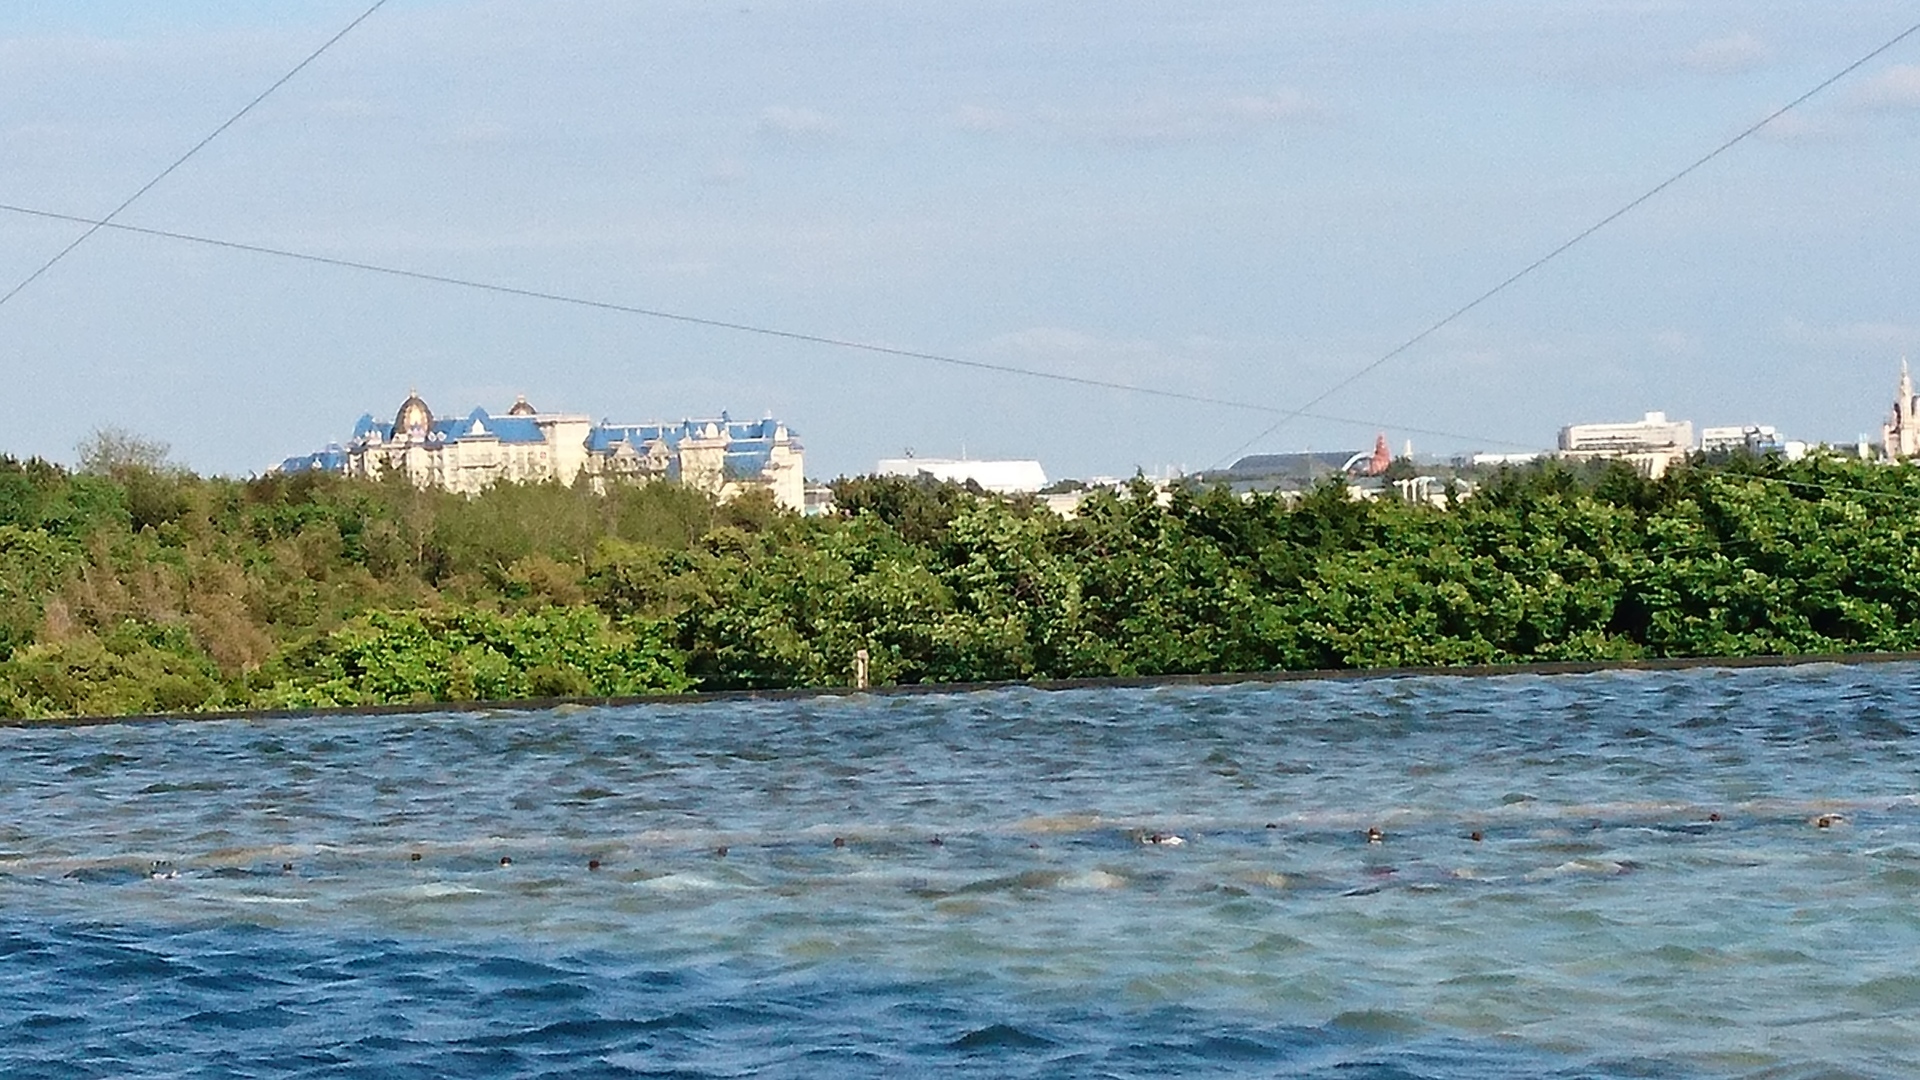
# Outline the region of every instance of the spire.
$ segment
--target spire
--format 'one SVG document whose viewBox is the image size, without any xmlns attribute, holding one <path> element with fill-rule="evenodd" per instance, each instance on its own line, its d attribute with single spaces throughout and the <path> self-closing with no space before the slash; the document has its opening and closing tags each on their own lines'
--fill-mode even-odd
<svg viewBox="0 0 1920 1080">
<path fill-rule="evenodd" d="M 1392 460 L 1385 434 L 1382 432 L 1377 435 L 1374 448 L 1366 475 L 1377 476 L 1385 473 L 1391 464 Z"/>
<path fill-rule="evenodd" d="M 1887 458 L 1894 460 L 1912 457 L 1920 448 L 1920 420 L 1916 418 L 1916 404 L 1908 361 L 1904 354 L 1901 363 L 1901 379 L 1891 421 L 1884 429 L 1883 445 Z"/>
</svg>

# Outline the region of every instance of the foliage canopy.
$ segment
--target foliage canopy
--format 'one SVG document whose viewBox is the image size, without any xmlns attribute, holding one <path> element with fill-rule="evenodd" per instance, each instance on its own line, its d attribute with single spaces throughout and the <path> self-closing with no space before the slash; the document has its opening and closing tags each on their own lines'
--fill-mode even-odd
<svg viewBox="0 0 1920 1080">
<path fill-rule="evenodd" d="M 1617 465 L 1508 469 L 1450 508 L 1354 499 L 1336 482 L 1294 499 L 1186 488 L 1165 499 L 1147 485 L 1090 494 L 1070 521 L 1037 505 L 919 479 L 863 477 L 837 482 L 838 517 L 801 518 L 752 498 L 724 506 L 671 483 L 617 487 L 603 494 L 551 484 L 502 485 L 473 498 L 319 474 L 203 479 L 166 464 L 164 450 L 103 440 L 83 471 L 0 457 L 0 709 L 24 717 L 249 707 L 330 706 L 845 684 L 853 652 L 867 648 L 875 681 L 903 683 L 1324 668 L 1920 649 L 1920 470 L 1832 458 L 1702 460 L 1651 481 Z"/>
</svg>

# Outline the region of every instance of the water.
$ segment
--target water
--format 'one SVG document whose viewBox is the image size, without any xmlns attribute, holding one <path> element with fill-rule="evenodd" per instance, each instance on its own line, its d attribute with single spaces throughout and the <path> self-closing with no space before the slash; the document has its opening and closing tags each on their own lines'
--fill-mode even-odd
<svg viewBox="0 0 1920 1080">
<path fill-rule="evenodd" d="M 524 715 L 345 718 L 0 731 L 0 1073 L 10 1076 L 886 1076 L 934 1072 L 984 1076 L 1264 1075 L 1355 1078 L 1911 1076 L 1920 1057 L 1920 756 L 1920 665 L 1040 693 L 1020 690 L 920 698 L 714 703 Z"/>
</svg>

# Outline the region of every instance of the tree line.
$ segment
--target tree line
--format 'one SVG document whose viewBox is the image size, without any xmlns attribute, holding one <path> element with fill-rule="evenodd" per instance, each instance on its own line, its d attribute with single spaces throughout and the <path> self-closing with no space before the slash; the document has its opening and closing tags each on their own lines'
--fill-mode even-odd
<svg viewBox="0 0 1920 1080">
<path fill-rule="evenodd" d="M 1090 495 L 1070 520 L 1027 498 L 1003 498 L 935 481 L 866 477 L 836 482 L 837 515 L 801 518 L 754 497 L 723 505 L 672 483 L 616 486 L 601 494 L 554 484 L 502 484 L 474 497 L 314 473 L 243 479 L 197 477 L 148 452 L 98 454 L 77 469 L 0 457 L 0 711 L 18 718 L 846 685 L 855 650 L 867 649 L 876 684 L 1920 649 L 1920 471 L 1819 455 L 1799 462 L 1748 456 L 1696 461 L 1650 480 L 1617 463 L 1507 468 L 1445 507 L 1353 498 L 1337 479 L 1294 498 L 1189 486 L 1164 495 L 1146 484 Z"/>
</svg>

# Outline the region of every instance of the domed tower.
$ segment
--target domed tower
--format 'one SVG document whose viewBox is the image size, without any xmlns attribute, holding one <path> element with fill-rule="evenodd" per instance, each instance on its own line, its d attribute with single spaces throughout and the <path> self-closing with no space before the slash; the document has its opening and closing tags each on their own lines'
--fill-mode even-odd
<svg viewBox="0 0 1920 1080">
<path fill-rule="evenodd" d="M 433 417 L 429 408 L 416 392 L 410 392 L 409 397 L 404 401 L 396 415 L 394 426 L 394 439 L 409 437 L 422 442 L 431 428 Z"/>
<path fill-rule="evenodd" d="M 532 416 L 537 415 L 537 410 L 529 403 L 524 395 L 516 395 L 515 402 L 508 412 L 508 416 Z"/>
</svg>

